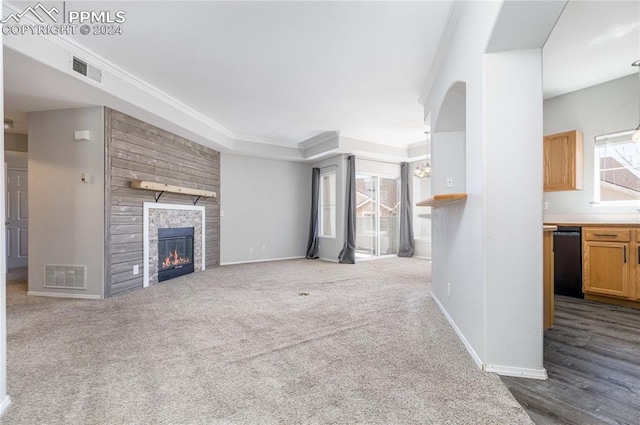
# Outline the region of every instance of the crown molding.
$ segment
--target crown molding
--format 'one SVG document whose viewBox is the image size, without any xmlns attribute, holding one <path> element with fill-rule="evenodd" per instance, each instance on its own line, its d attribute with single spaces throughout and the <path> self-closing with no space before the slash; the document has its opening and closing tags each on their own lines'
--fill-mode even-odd
<svg viewBox="0 0 640 425">
<path fill-rule="evenodd" d="M 411 150 L 409 149 L 419 148 L 423 146 L 427 146 L 428 142 L 426 139 L 425 140 L 409 144 L 407 147 L 407 149 Z"/>
<path fill-rule="evenodd" d="M 115 77 L 163 102 L 218 132 L 219 132 L 232 139 L 242 138 L 239 135 L 231 131 L 163 91 L 128 72 L 118 66 L 77 42 L 65 36 L 43 36 L 68 51 L 74 55 L 103 70 L 106 71 Z"/>
<path fill-rule="evenodd" d="M 239 142 L 243 142 L 258 143 L 267 145 L 271 145 L 279 147 L 287 147 L 283 143 L 279 141 L 274 139 L 257 136 L 253 136 L 240 134 L 231 132 L 232 136 L 231 136 L 234 141 Z"/>
<path fill-rule="evenodd" d="M 73 39 L 65 35 L 42 35 L 40 36 L 59 46 L 70 53 L 107 72 L 117 78 L 181 112 L 195 120 L 233 140 L 238 140 L 282 146 L 278 141 L 260 137 L 240 134 L 230 130 L 180 101 L 172 96 L 124 69 Z M 17 13 L 22 10 L 16 5 L 4 2 L 3 7 L 3 14 Z M 33 25 L 39 24 L 32 16 L 26 15 L 21 19 Z"/>
<path fill-rule="evenodd" d="M 75 40 L 66 35 L 39 35 L 40 38 L 60 48 L 69 55 L 74 55 L 94 66 L 101 69 L 106 75 L 139 91 L 200 124 L 206 129 L 213 130 L 214 134 L 219 134 L 229 139 L 228 145 L 223 145 L 221 149 L 231 154 L 252 155 L 248 150 L 256 150 L 256 156 L 260 155 L 266 158 L 274 158 L 296 161 L 311 161 L 344 151 L 346 152 L 345 145 L 349 145 L 348 139 L 340 138 L 340 131 L 326 131 L 289 147 L 281 141 L 262 137 L 240 134 L 232 131 L 139 77 L 129 72 Z M 381 157 L 380 151 L 392 150 L 390 158 L 401 160 L 408 159 L 406 154 L 400 154 L 393 146 L 370 142 L 360 141 L 371 151 L 370 156 Z M 24 8 L 19 4 L 4 2 L 2 9 L 5 17 L 10 13 L 19 13 Z M 26 24 L 35 25 L 39 24 L 33 16 L 25 15 L 21 20 Z M 119 99 L 129 104 L 134 108 L 139 108 L 152 114 L 154 113 L 141 106 L 121 98 Z M 202 133 L 198 135 L 214 142 L 214 139 Z M 110 93 L 107 88 L 101 87 L 102 91 Z M 407 152 L 407 148 L 398 148 Z M 179 127 L 187 131 L 186 127 Z M 168 118 L 158 117 L 164 120 Z M 359 151 L 364 153 L 366 149 Z"/>
<path fill-rule="evenodd" d="M 431 94 L 431 90 L 449 49 L 453 35 L 455 32 L 460 16 L 464 6 L 464 2 L 460 0 L 453 0 L 450 6 L 445 26 L 440 38 L 433 62 L 423 86 L 419 99 L 419 103 L 426 105 L 429 101 Z"/>
<path fill-rule="evenodd" d="M 307 149 L 318 145 L 334 139 L 339 137 L 341 131 L 326 131 L 298 143 L 298 147 L 302 149 Z"/>
</svg>

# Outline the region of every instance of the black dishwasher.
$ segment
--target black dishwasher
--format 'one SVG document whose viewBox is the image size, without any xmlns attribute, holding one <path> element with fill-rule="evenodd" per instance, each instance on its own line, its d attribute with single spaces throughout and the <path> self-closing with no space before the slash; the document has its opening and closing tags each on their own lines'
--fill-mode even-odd
<svg viewBox="0 0 640 425">
<path fill-rule="evenodd" d="M 581 227 L 577 226 L 559 226 L 553 235 L 554 257 L 554 294 L 563 295 L 578 298 L 585 298 L 582 289 L 582 256 Z"/>
</svg>

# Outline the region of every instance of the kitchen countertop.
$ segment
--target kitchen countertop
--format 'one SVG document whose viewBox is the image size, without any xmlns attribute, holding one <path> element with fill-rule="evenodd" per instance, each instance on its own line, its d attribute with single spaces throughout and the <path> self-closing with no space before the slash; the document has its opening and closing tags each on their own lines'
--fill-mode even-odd
<svg viewBox="0 0 640 425">
<path fill-rule="evenodd" d="M 544 214 L 543 219 L 544 224 L 556 225 L 579 226 L 640 226 L 640 214 L 636 213 L 632 214 L 628 213 L 621 213 L 619 214 Z"/>
<path fill-rule="evenodd" d="M 560 222 L 545 222 L 544 225 L 565 226 L 591 226 L 595 227 L 599 226 L 606 227 L 623 227 L 640 226 L 640 221 L 632 222 L 613 222 L 591 221 L 564 221 Z"/>
</svg>

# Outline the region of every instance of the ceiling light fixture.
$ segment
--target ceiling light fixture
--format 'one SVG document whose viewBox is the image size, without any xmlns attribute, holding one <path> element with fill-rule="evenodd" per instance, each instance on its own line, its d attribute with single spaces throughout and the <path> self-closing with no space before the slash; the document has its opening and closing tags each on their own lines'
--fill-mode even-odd
<svg viewBox="0 0 640 425">
<path fill-rule="evenodd" d="M 424 131 L 427 136 L 427 159 L 426 163 L 417 165 L 413 172 L 413 176 L 419 178 L 427 178 L 431 176 L 431 171 L 430 158 L 431 154 L 430 147 L 430 138 L 429 131 Z"/>
<path fill-rule="evenodd" d="M 639 124 L 636 128 L 632 136 L 632 141 L 637 144 L 640 144 L 640 89 L 638 93 L 639 95 Z M 639 82 L 640 80 L 640 60 L 636 60 L 636 61 L 632 63 L 632 66 L 637 66 L 639 69 L 638 73 L 639 77 Z"/>
<path fill-rule="evenodd" d="M 10 130 L 14 128 L 14 124 L 13 120 L 5 118 L 4 121 L 4 130 L 6 131 Z"/>
</svg>

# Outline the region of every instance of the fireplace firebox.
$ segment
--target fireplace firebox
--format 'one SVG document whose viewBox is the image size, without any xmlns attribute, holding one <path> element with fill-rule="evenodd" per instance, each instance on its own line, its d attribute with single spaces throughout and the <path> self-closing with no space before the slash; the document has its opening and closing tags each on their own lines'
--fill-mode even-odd
<svg viewBox="0 0 640 425">
<path fill-rule="evenodd" d="M 194 272 L 194 227 L 188 227 L 186 228 L 158 228 L 158 281 L 161 282 L 180 276 Z"/>
</svg>

